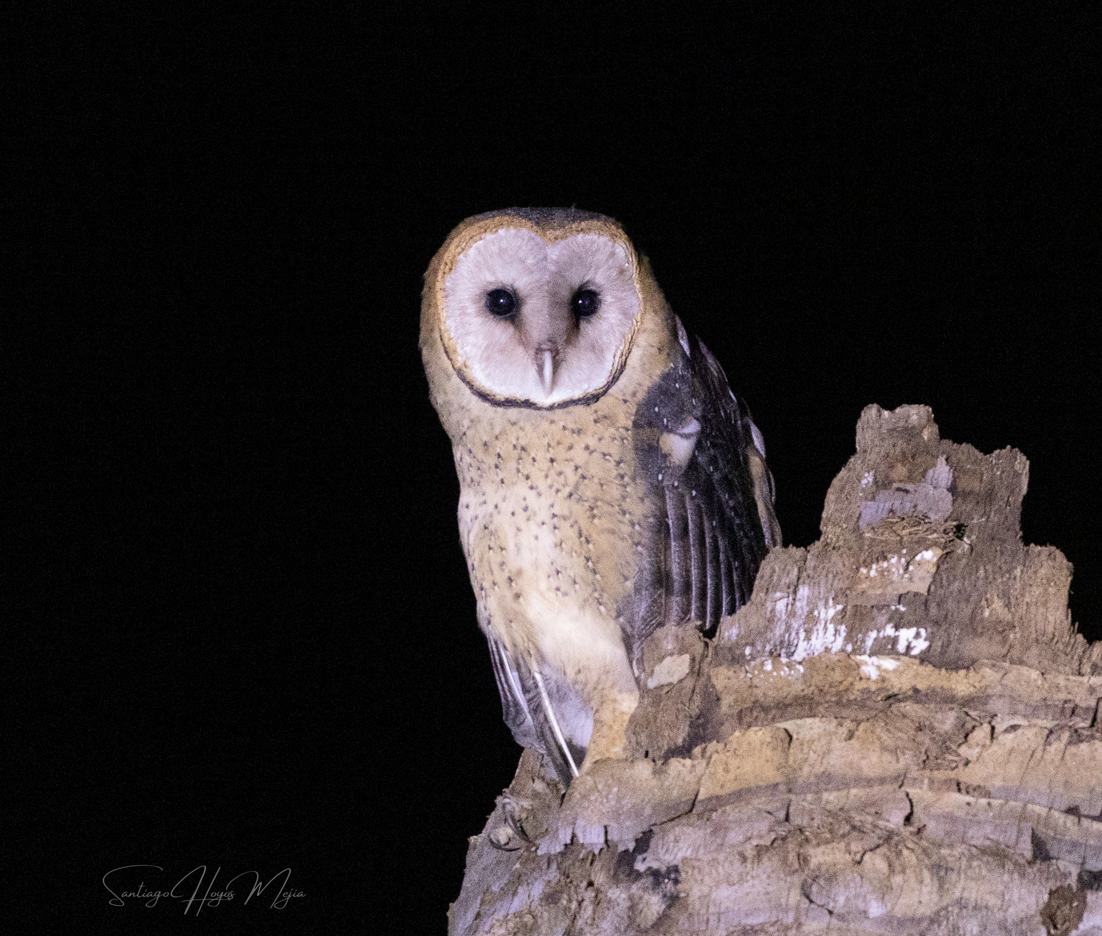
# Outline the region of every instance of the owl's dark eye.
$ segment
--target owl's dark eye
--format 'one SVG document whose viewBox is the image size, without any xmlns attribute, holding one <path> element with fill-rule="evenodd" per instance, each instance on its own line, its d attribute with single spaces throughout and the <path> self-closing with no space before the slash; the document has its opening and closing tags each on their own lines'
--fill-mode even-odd
<svg viewBox="0 0 1102 936">
<path fill-rule="evenodd" d="M 592 289 L 580 289 L 573 296 L 570 303 L 573 313 L 580 318 L 590 317 L 596 313 L 600 306 L 600 295 Z"/>
<path fill-rule="evenodd" d="M 509 289 L 498 288 L 488 292 L 486 296 L 486 309 L 495 316 L 503 318 L 513 315 L 518 307 L 515 295 Z"/>
</svg>

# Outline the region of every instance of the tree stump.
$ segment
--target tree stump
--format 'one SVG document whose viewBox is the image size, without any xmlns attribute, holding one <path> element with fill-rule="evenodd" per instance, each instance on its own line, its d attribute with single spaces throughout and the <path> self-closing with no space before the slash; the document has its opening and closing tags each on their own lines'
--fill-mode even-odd
<svg viewBox="0 0 1102 936">
<path fill-rule="evenodd" d="M 1074 630 L 1067 607 L 1071 566 L 1055 548 L 1022 545 L 1019 522 L 1029 462 L 1013 448 L 987 455 L 941 439 L 928 407 L 908 405 L 889 412 L 870 405 L 857 424 L 857 450 L 828 492 L 817 544 L 773 550 L 760 569 L 752 600 L 705 641 L 694 627 L 663 628 L 647 641 L 641 701 L 628 728 L 633 760 L 599 762 L 564 792 L 536 751 L 527 750 L 482 833 L 471 838 L 462 892 L 449 911 L 451 934 L 881 934 L 1102 934 L 1102 641 L 1090 647 Z"/>
</svg>

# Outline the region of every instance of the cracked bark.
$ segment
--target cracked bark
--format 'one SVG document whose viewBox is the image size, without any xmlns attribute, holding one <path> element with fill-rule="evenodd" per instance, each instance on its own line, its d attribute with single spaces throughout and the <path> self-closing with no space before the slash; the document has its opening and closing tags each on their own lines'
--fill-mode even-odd
<svg viewBox="0 0 1102 936">
<path fill-rule="evenodd" d="M 463 888 L 448 915 L 452 934 L 777 933 L 1102 934 L 1102 645 L 1090 646 L 1075 632 L 1066 607 L 1071 568 L 1057 549 L 1022 545 L 1018 525 L 1029 465 L 1013 448 L 988 455 L 941 439 L 929 409 L 912 405 L 889 412 L 868 406 L 857 427 L 857 451 L 827 493 L 820 540 L 808 549 L 776 549 L 762 566 L 751 601 L 705 642 L 692 627 L 661 629 L 645 646 L 641 702 L 628 729 L 632 760 L 600 762 L 564 794 L 535 751 L 524 751 L 514 780 L 470 846 Z M 658 667 L 684 675 L 672 684 L 646 686 Z"/>
</svg>

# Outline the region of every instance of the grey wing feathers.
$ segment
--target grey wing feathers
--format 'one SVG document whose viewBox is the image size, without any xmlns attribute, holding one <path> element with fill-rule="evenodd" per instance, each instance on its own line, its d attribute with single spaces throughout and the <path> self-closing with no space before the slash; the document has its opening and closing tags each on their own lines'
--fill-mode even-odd
<svg viewBox="0 0 1102 936">
<path fill-rule="evenodd" d="M 690 335 L 690 367 L 696 386 L 703 391 L 702 428 L 682 486 L 699 481 L 704 490 L 695 499 L 702 497 L 701 512 L 710 522 L 717 535 L 722 556 L 719 565 L 722 581 L 731 587 L 730 601 L 724 600 L 717 616 L 694 618 L 704 622 L 706 631 L 713 631 L 721 617 L 732 613 L 749 600 L 758 567 L 769 549 L 771 539 L 779 539 L 779 528 L 772 513 L 772 492 L 767 496 L 772 529 L 767 529 L 760 511 L 751 462 L 756 459 L 772 484 L 762 456 L 754 456 L 761 438 L 746 411 L 730 389 L 722 368 L 701 341 Z M 701 555 L 701 565 L 707 564 Z"/>
<path fill-rule="evenodd" d="M 501 642 L 492 637 L 488 639 L 493 669 L 502 703 L 504 719 L 518 743 L 524 747 L 534 747 L 548 757 L 556 773 L 566 787 L 578 773 L 577 766 L 584 758 L 585 751 L 567 740 L 562 730 L 544 680 L 537 671 L 529 667 L 521 660 L 515 660 Z"/>
<path fill-rule="evenodd" d="M 624 620 L 624 635 L 637 675 L 640 670 L 642 641 L 659 626 L 697 620 L 706 634 L 713 634 L 721 618 L 734 612 L 749 600 L 757 570 L 768 549 L 780 543 L 780 530 L 773 512 L 772 479 L 764 460 L 764 443 L 745 410 L 730 390 L 722 368 L 699 339 L 683 334 L 686 357 L 653 386 L 639 409 L 635 424 L 637 462 L 644 477 L 655 485 L 659 508 L 651 519 L 649 545 L 636 573 L 634 606 Z"/>
</svg>

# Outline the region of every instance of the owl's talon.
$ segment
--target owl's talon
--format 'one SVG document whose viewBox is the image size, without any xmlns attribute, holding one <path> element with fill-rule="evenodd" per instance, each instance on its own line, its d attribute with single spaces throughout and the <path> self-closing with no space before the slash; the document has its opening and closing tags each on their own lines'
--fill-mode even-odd
<svg viewBox="0 0 1102 936">
<path fill-rule="evenodd" d="M 507 851 L 514 851 L 519 850 L 524 847 L 525 842 L 509 825 L 501 826 L 490 833 L 489 838 L 491 846 L 498 850 Z"/>
<path fill-rule="evenodd" d="M 523 828 L 522 821 L 528 814 L 526 805 L 519 802 L 506 793 L 502 798 L 502 805 L 505 818 L 508 828 L 527 844 L 532 841 Z"/>
</svg>

